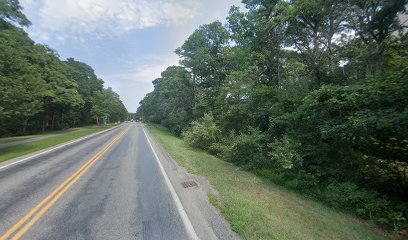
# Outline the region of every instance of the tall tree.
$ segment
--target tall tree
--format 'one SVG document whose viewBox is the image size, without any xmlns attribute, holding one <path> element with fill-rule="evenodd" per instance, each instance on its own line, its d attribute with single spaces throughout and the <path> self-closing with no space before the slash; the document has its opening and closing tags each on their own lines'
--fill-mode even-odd
<svg viewBox="0 0 408 240">
<path fill-rule="evenodd" d="M 367 75 L 373 74 L 379 77 L 381 74 L 384 60 L 383 58 L 386 47 L 393 33 L 403 28 L 398 18 L 398 14 L 406 12 L 406 7 L 408 0 L 353 0 L 352 2 L 354 9 L 349 14 L 350 16 L 349 21 L 353 30 L 357 33 L 361 41 L 365 44 L 365 49 L 370 48 L 366 70 Z"/>
<path fill-rule="evenodd" d="M 137 114 L 147 120 L 153 121 L 157 123 L 161 123 L 169 128 L 170 130 L 179 135 L 181 132 L 188 124 L 191 119 L 192 112 L 193 90 L 191 75 L 184 68 L 177 66 L 171 66 L 161 73 L 161 78 L 153 80 L 154 90 L 153 94 L 147 95 L 141 102 L 141 106 Z"/>
<path fill-rule="evenodd" d="M 31 25 L 31 23 L 27 18 L 22 12 L 22 8 L 18 0 L 0 0 L 0 28 L 4 28 L 7 24 L 8 22 L 18 24 L 18 25 L 23 27 L 27 27 Z"/>
<path fill-rule="evenodd" d="M 193 80 L 194 98 L 195 109 L 197 110 L 199 115 L 204 111 L 210 110 L 214 108 L 215 100 L 219 93 L 226 76 L 227 64 L 225 61 L 223 53 L 228 46 L 229 35 L 228 31 L 224 28 L 220 22 L 217 21 L 210 24 L 204 25 L 194 32 L 176 52 L 181 58 L 181 62 L 185 67 L 191 71 Z"/>
<path fill-rule="evenodd" d="M 79 87 L 78 91 L 84 100 L 84 104 L 80 109 L 80 121 L 86 123 L 92 123 L 93 119 L 91 111 L 92 109 L 92 100 L 97 92 L 102 91 L 104 82 L 103 80 L 97 77 L 93 68 L 85 63 L 77 61 L 73 58 L 69 58 L 64 62 L 68 65 L 74 70 L 70 72 L 69 77 L 77 83 Z"/>
<path fill-rule="evenodd" d="M 70 73 L 72 70 L 70 67 L 60 60 L 58 54 L 53 50 L 46 46 L 41 45 L 37 45 L 36 48 L 44 57 L 37 63 L 42 66 L 42 75 L 47 84 L 45 93 L 44 94 L 44 104 L 45 110 L 42 125 L 44 131 L 48 126 L 52 129 L 58 128 L 62 128 L 73 125 L 65 121 L 68 112 L 73 109 L 78 109 L 83 105 L 83 100 L 81 96 L 78 92 L 78 84 L 69 78 Z"/>
<path fill-rule="evenodd" d="M 205 149 L 227 160 L 253 170 L 258 174 L 322 200 L 332 206 L 339 207 L 385 226 L 404 229 L 408 223 L 407 201 L 408 197 L 407 161 L 408 157 L 407 133 L 408 129 L 407 88 L 408 34 L 397 19 L 397 15 L 405 12 L 406 0 L 242 0 L 248 11 L 242 11 L 237 7 L 231 7 L 225 27 L 219 21 L 199 27 L 176 52 L 181 58 L 182 67 L 170 68 L 163 72 L 162 77 L 153 81 L 154 90 L 141 101 L 136 114 L 144 120 L 162 124 L 176 133 L 174 121 L 183 122 L 184 140 L 192 146 Z M 184 71 L 191 72 L 191 92 L 187 81 L 180 81 Z M 192 111 L 178 111 L 190 108 L 187 100 L 193 98 Z"/>
<path fill-rule="evenodd" d="M 91 111 L 94 118 L 97 124 L 113 122 L 120 121 L 124 121 L 127 117 L 127 111 L 119 97 L 120 96 L 116 93 L 110 87 L 97 92 L 92 98 L 92 107 Z"/>
<path fill-rule="evenodd" d="M 41 70 L 34 64 L 29 61 L 28 56 L 34 47 L 34 43 L 28 37 L 24 32 L 18 29 L 11 28 L 0 31 L 0 93 L 1 91 L 0 106 L 2 110 L 0 118 L 3 123 L 4 129 L 12 130 L 18 132 L 22 131 L 25 132 L 30 118 L 42 111 L 43 104 L 42 99 L 46 86 L 41 74 Z"/>
</svg>

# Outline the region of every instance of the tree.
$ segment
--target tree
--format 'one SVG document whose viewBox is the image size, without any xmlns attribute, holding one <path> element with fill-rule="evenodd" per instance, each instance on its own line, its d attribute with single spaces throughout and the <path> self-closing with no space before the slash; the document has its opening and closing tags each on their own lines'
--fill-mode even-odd
<svg viewBox="0 0 408 240">
<path fill-rule="evenodd" d="M 2 112 L 0 116 L 0 120 L 6 129 L 25 132 L 30 118 L 42 111 L 43 104 L 42 99 L 45 88 L 45 81 L 42 79 L 41 72 L 36 65 L 30 63 L 26 57 L 31 47 L 33 47 L 33 43 L 22 30 L 14 29 L 0 30 L 0 91 L 2 96 L 0 99 L 0 105 Z"/>
<path fill-rule="evenodd" d="M 286 39 L 285 43 L 287 47 L 291 47 L 297 50 L 302 60 L 308 67 L 313 76 L 311 83 L 311 88 L 315 89 L 326 83 L 334 82 L 334 77 L 335 69 L 338 68 L 339 60 L 337 55 L 341 42 L 335 40 L 335 36 L 340 36 L 347 33 L 345 25 L 347 24 L 346 12 L 348 5 L 347 1 L 335 0 L 297 0 L 286 3 L 282 3 L 281 7 L 284 12 L 283 16 L 274 20 L 284 28 Z"/>
<path fill-rule="evenodd" d="M 352 0 L 348 1 L 332 0 L 242 0 L 248 11 L 242 11 L 236 6 L 231 7 L 225 26 L 218 22 L 207 24 L 199 27 L 176 52 L 181 58 L 181 67 L 171 67 L 162 73 L 162 77 L 153 81 L 154 90 L 141 101 L 137 113 L 142 120 L 162 124 L 177 134 L 182 126 L 186 142 L 248 169 L 264 177 L 321 200 L 331 206 L 337 207 L 373 221 L 383 226 L 401 228 L 408 226 L 408 215 L 406 201 L 408 197 L 407 159 L 408 111 L 407 67 L 408 61 L 408 34 L 397 19 L 397 15 L 405 12 L 406 0 Z"/>
<path fill-rule="evenodd" d="M 31 23 L 23 13 L 21 12 L 23 8 L 21 6 L 18 0 L 0 0 L 0 28 L 4 28 L 7 24 L 8 22 L 15 23 L 23 27 L 27 27 L 31 25 Z"/>
<path fill-rule="evenodd" d="M 85 63 L 77 61 L 73 58 L 69 58 L 64 62 L 73 69 L 69 74 L 70 79 L 74 80 L 78 85 L 78 92 L 83 97 L 84 103 L 80 109 L 80 121 L 86 123 L 92 123 L 93 119 L 91 111 L 92 109 L 92 99 L 98 91 L 102 91 L 104 83 L 102 79 L 98 78 L 95 73 L 94 69 L 90 66 Z"/>
<path fill-rule="evenodd" d="M 43 45 L 36 45 L 36 49 L 42 57 L 33 61 L 41 66 L 42 66 L 42 77 L 47 83 L 43 101 L 45 109 L 42 124 L 42 129 L 45 130 L 49 125 L 51 129 L 60 128 L 64 128 L 72 125 L 74 123 L 69 123 L 65 121 L 66 113 L 73 109 L 79 109 L 83 104 L 83 100 L 81 96 L 78 92 L 78 84 L 69 77 L 72 69 L 58 58 L 58 54 L 52 49 Z"/>
<path fill-rule="evenodd" d="M 191 35 L 180 48 L 176 49 L 176 53 L 182 58 L 180 62 L 188 69 L 191 71 L 193 80 L 194 100 L 194 108 L 198 111 L 198 115 L 202 114 L 202 111 L 207 111 L 214 108 L 215 100 L 219 93 L 226 76 L 227 66 L 223 53 L 228 46 L 228 41 L 229 35 L 228 31 L 224 28 L 220 22 L 216 21 L 216 22 L 202 26 Z"/>
<path fill-rule="evenodd" d="M 154 93 L 146 96 L 141 102 L 141 106 L 137 112 L 138 116 L 157 123 L 161 123 L 166 126 L 172 131 L 178 135 L 180 135 L 182 131 L 188 124 L 191 119 L 193 104 L 192 106 L 193 96 L 193 89 L 191 75 L 183 67 L 173 66 L 168 68 L 162 72 L 161 77 L 153 81 L 154 87 Z"/>
<path fill-rule="evenodd" d="M 384 60 L 383 58 L 386 47 L 393 33 L 403 28 L 398 18 L 398 13 L 405 13 L 408 0 L 352 0 L 354 10 L 350 12 L 350 18 L 347 20 L 350 22 L 352 29 L 356 31 L 360 40 L 364 43 L 366 48 L 372 48 L 376 50 L 369 52 L 369 59 L 366 70 L 367 75 L 374 74 L 378 77 L 381 75 Z"/>
<path fill-rule="evenodd" d="M 120 99 L 118 94 L 116 93 L 109 87 L 109 88 L 96 92 L 92 99 L 92 108 L 91 112 L 98 125 L 101 124 L 101 119 L 105 125 L 108 122 L 124 121 L 127 117 L 127 111 Z"/>
<path fill-rule="evenodd" d="M 45 45 L 37 44 L 21 29 L 11 24 L 12 15 L 4 15 L 2 20 L 3 26 L 0 30 L 0 89 L 1 93 L 0 102 L 0 135 L 15 135 L 52 129 L 61 129 L 79 125 L 90 124 L 92 120 L 93 97 L 98 91 L 108 91 L 103 97 L 102 102 L 106 102 L 108 107 L 109 120 L 114 121 L 124 120 L 127 114 L 126 109 L 116 93 L 109 89 L 103 90 L 103 81 L 96 76 L 92 68 L 84 63 L 78 62 L 73 59 L 62 61 L 56 51 Z M 20 10 L 15 4 L 19 1 L 1 1 L 2 10 L 9 8 Z"/>
</svg>

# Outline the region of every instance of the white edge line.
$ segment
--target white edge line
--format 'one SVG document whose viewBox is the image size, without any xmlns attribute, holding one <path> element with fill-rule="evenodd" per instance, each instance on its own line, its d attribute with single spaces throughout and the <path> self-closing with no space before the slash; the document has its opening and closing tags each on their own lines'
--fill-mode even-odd
<svg viewBox="0 0 408 240">
<path fill-rule="evenodd" d="M 171 193 L 174 202 L 176 206 L 182 220 L 186 228 L 187 233 L 188 233 L 190 238 L 194 240 L 199 240 L 199 238 L 196 233 L 192 224 L 174 188 L 170 181 L 170 180 L 163 167 L 154 148 L 153 147 L 145 130 L 144 126 L 142 126 L 143 131 L 145 136 L 158 164 L 165 181 L 167 186 L 169 189 Z"/>
<path fill-rule="evenodd" d="M 99 134 L 101 134 L 110 130 L 112 130 L 115 128 L 119 127 L 120 126 L 116 126 L 99 132 L 76 139 L 55 147 L 41 152 L 22 159 L 11 163 L 0 167 L 0 171 L 1 170 L 12 166 L 26 161 L 31 159 L 48 153 L 70 145 L 81 141 Z M 5 160 L 8 161 L 10 160 Z"/>
</svg>

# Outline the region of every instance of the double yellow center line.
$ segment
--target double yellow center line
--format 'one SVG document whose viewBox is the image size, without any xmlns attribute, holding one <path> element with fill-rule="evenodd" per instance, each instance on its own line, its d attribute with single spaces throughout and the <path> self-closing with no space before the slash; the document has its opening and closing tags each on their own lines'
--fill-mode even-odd
<svg viewBox="0 0 408 240">
<path fill-rule="evenodd" d="M 90 159 L 79 169 L 60 185 L 42 201 L 27 214 L 8 230 L 5 234 L 0 237 L 0 240 L 4 240 L 8 239 L 15 240 L 20 239 L 41 217 L 41 216 L 45 214 L 47 210 L 51 208 L 57 200 L 77 182 L 106 152 L 120 139 L 126 134 L 130 127 L 128 127 L 114 138 L 111 143 L 104 148 L 93 157 Z"/>
</svg>

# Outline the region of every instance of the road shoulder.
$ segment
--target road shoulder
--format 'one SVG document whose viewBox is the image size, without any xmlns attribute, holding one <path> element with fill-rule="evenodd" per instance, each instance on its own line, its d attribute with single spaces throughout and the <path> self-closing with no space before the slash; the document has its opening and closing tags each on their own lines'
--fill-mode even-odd
<svg viewBox="0 0 408 240">
<path fill-rule="evenodd" d="M 228 222 L 224 219 L 219 210 L 212 205 L 209 200 L 208 195 L 216 193 L 215 191 L 204 177 L 194 175 L 189 173 L 184 167 L 180 166 L 176 162 L 159 143 L 159 141 L 143 126 L 146 133 L 149 137 L 151 144 L 172 184 L 198 236 L 202 239 L 236 239 L 238 238 L 231 228 Z"/>
</svg>

